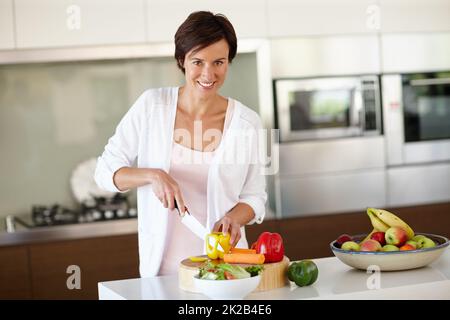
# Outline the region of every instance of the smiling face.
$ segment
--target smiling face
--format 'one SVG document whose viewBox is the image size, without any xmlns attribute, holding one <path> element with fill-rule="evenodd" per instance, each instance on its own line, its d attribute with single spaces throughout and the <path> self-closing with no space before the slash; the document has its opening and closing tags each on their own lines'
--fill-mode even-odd
<svg viewBox="0 0 450 320">
<path fill-rule="evenodd" d="M 228 59 L 229 49 L 228 43 L 223 39 L 220 40 L 198 51 L 192 50 L 186 54 L 184 62 L 186 84 L 187 88 L 196 94 L 206 97 L 216 94 L 225 81 L 229 63 Z"/>
</svg>

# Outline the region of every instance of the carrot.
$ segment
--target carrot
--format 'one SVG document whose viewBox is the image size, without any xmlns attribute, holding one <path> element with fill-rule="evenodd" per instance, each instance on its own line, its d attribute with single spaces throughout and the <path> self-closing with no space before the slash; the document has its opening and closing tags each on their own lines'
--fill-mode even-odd
<svg viewBox="0 0 450 320">
<path fill-rule="evenodd" d="M 224 254 L 224 259 L 223 259 L 225 263 L 233 263 L 252 264 L 263 264 L 265 259 L 264 255 L 262 254 L 241 253 L 232 253 L 228 254 Z"/>
<path fill-rule="evenodd" d="M 251 254 L 256 254 L 256 250 L 252 249 L 236 248 L 231 248 L 230 251 L 230 253 L 234 253 Z"/>
</svg>

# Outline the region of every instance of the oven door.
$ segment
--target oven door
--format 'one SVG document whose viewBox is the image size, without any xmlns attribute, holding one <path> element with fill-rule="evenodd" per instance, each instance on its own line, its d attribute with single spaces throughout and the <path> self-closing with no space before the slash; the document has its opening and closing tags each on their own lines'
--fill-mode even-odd
<svg viewBox="0 0 450 320">
<path fill-rule="evenodd" d="M 404 112 L 404 125 L 405 143 L 414 142 L 450 139 L 450 72 L 445 73 L 402 75 L 402 89 Z"/>
<path fill-rule="evenodd" d="M 410 164 L 431 162 L 446 161 L 450 160 L 450 72 L 438 72 L 436 73 L 420 73 L 384 76 L 383 83 L 383 88 L 386 134 L 388 146 L 388 157 L 390 165 L 403 164 Z"/>
<path fill-rule="evenodd" d="M 406 75 L 402 75 L 402 89 L 404 113 L 405 161 L 408 163 L 430 161 L 437 161 L 450 160 L 450 72 L 441 72 L 437 73 L 425 73 Z"/>
<path fill-rule="evenodd" d="M 293 141 L 317 139 L 356 136 L 363 135 L 363 106 L 361 90 L 361 79 L 353 77 L 340 77 L 335 78 L 295 79 L 279 79 L 274 81 L 278 124 L 282 141 Z"/>
</svg>

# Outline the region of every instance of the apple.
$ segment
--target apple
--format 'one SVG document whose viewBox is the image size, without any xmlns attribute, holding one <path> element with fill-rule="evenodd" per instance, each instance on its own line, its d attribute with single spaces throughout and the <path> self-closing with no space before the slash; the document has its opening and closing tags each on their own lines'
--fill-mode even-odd
<svg viewBox="0 0 450 320">
<path fill-rule="evenodd" d="M 410 240 L 417 242 L 421 239 L 426 238 L 424 235 L 416 235 Z"/>
<path fill-rule="evenodd" d="M 376 232 L 374 233 L 373 233 L 370 239 L 371 239 L 375 240 L 379 242 L 381 246 L 384 246 L 386 244 L 385 239 L 385 232 Z"/>
<path fill-rule="evenodd" d="M 341 248 L 344 243 L 353 240 L 352 237 L 347 234 L 341 234 L 337 239 L 335 245 L 336 247 Z"/>
<path fill-rule="evenodd" d="M 412 240 L 410 240 L 406 242 L 405 245 L 410 245 L 414 247 L 414 249 L 418 249 L 418 243 Z"/>
<path fill-rule="evenodd" d="M 393 245 L 386 245 L 382 247 L 381 251 L 388 252 L 395 251 L 399 251 L 399 248 L 397 246 Z"/>
<path fill-rule="evenodd" d="M 380 243 L 378 241 L 371 239 L 370 239 L 363 241 L 360 245 L 360 251 L 380 251 L 382 247 Z"/>
<path fill-rule="evenodd" d="M 405 244 L 399 248 L 401 252 L 402 251 L 414 250 L 416 249 L 413 245 L 409 244 Z"/>
<path fill-rule="evenodd" d="M 343 249 L 341 250 L 354 251 L 360 251 L 360 245 L 357 243 L 353 241 L 348 241 L 344 243 L 343 243 L 341 248 Z"/>
<path fill-rule="evenodd" d="M 399 227 L 390 227 L 387 231 L 386 229 L 385 236 L 386 244 L 397 245 L 395 246 L 401 247 L 408 240 L 406 231 L 403 229 Z"/>
<path fill-rule="evenodd" d="M 419 241 L 421 245 L 421 249 L 427 248 L 431 248 L 436 246 L 436 243 L 432 240 L 428 238 L 425 237 L 424 239 L 420 239 Z"/>
</svg>

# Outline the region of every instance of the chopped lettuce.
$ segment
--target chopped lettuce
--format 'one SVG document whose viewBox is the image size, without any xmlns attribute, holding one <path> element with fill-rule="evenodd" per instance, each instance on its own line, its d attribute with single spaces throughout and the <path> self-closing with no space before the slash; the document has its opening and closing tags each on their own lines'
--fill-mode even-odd
<svg viewBox="0 0 450 320">
<path fill-rule="evenodd" d="M 214 280 L 224 280 L 225 278 L 224 271 L 220 269 L 210 261 L 207 261 L 202 268 L 200 268 L 199 276 L 201 279 Z"/>
<path fill-rule="evenodd" d="M 223 270 L 229 272 L 233 277 L 237 279 L 250 278 L 251 276 L 245 269 L 239 266 L 225 263 L 224 264 L 220 264 L 218 267 Z"/>
</svg>

